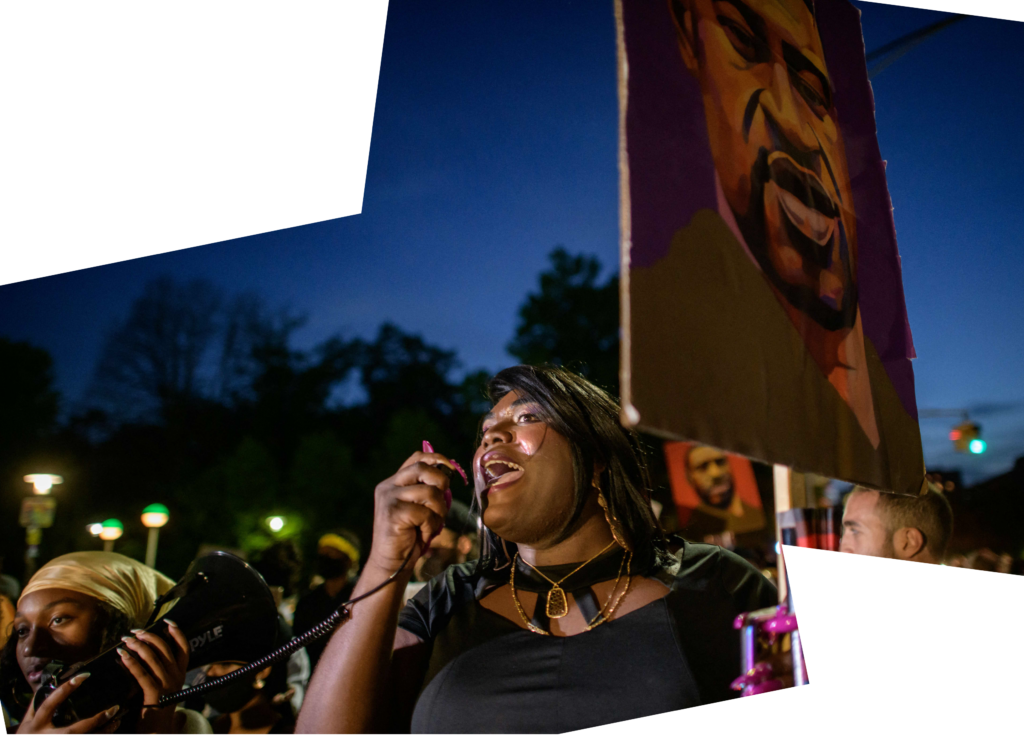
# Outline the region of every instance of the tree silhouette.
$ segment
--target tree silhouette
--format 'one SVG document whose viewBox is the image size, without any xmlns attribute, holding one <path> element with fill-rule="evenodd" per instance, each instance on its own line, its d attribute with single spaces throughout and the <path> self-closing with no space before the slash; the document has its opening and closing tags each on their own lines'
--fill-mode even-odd
<svg viewBox="0 0 1024 736">
<path fill-rule="evenodd" d="M 519 320 L 514 338 L 507 346 L 508 352 L 524 364 L 552 363 L 575 370 L 614 394 L 618 393 L 619 336 L 619 277 L 613 274 L 601 284 L 598 277 L 602 267 L 596 257 L 582 254 L 573 256 L 560 246 L 554 249 L 549 256 L 551 267 L 540 275 L 539 291 L 529 294 L 519 310 Z"/>
<path fill-rule="evenodd" d="M 91 389 L 92 399 L 122 420 L 165 417 L 173 404 L 185 402 L 207 395 L 211 378 L 203 370 L 219 326 L 218 319 L 223 298 L 219 290 L 206 281 L 200 279 L 181 285 L 167 276 L 147 283 L 141 296 L 133 302 L 128 318 L 109 333 L 102 351 Z"/>
<path fill-rule="evenodd" d="M 53 360 L 47 351 L 24 342 L 16 342 L 0 337 L 0 463 L 5 457 L 12 457 L 49 434 L 55 428 L 58 412 L 58 394 L 53 388 Z"/>
</svg>

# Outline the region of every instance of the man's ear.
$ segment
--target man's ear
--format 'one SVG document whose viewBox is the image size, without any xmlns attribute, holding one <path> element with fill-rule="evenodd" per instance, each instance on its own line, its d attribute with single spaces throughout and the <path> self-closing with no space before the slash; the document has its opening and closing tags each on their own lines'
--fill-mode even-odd
<svg viewBox="0 0 1024 736">
<path fill-rule="evenodd" d="M 924 535 L 919 529 L 912 527 L 905 527 L 896 531 L 893 538 L 893 544 L 897 558 L 905 560 L 913 560 L 924 552 L 926 544 Z"/>
<path fill-rule="evenodd" d="M 668 0 L 669 7 L 677 32 L 677 36 L 682 57 L 686 66 L 692 74 L 696 75 L 698 66 L 697 44 L 693 5 L 694 0 Z"/>
</svg>

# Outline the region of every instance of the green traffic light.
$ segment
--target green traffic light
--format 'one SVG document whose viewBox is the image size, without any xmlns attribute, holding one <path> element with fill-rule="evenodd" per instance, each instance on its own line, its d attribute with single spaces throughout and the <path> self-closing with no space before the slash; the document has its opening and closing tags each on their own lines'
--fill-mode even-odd
<svg viewBox="0 0 1024 736">
<path fill-rule="evenodd" d="M 981 454 L 985 452 L 987 448 L 987 444 L 984 440 L 978 439 L 973 439 L 969 444 L 969 449 L 971 453 L 976 454 Z"/>
</svg>

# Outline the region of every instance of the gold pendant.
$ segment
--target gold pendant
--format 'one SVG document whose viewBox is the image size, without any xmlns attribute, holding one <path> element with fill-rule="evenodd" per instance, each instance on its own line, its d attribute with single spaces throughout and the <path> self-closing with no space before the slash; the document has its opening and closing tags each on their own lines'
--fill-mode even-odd
<svg viewBox="0 0 1024 736">
<path fill-rule="evenodd" d="M 547 595 L 546 612 L 548 619 L 554 619 L 564 617 L 568 612 L 568 603 L 564 591 L 559 587 L 555 585 Z"/>
</svg>

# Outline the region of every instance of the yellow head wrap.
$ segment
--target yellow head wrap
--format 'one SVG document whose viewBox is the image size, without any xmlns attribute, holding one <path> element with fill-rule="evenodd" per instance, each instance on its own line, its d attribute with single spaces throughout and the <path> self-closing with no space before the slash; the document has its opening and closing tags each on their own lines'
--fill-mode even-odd
<svg viewBox="0 0 1024 736">
<path fill-rule="evenodd" d="M 138 628 L 144 625 L 154 610 L 156 599 L 174 586 L 175 582 L 166 576 L 133 559 L 116 553 L 92 551 L 72 553 L 55 558 L 39 569 L 22 591 L 22 597 L 38 590 L 58 588 L 78 592 L 95 598 L 126 614 Z"/>
<path fill-rule="evenodd" d="M 337 534 L 330 533 L 322 536 L 318 542 L 318 547 L 331 547 L 340 551 L 350 558 L 353 564 L 358 564 L 360 557 L 360 553 L 350 541 Z"/>
</svg>

